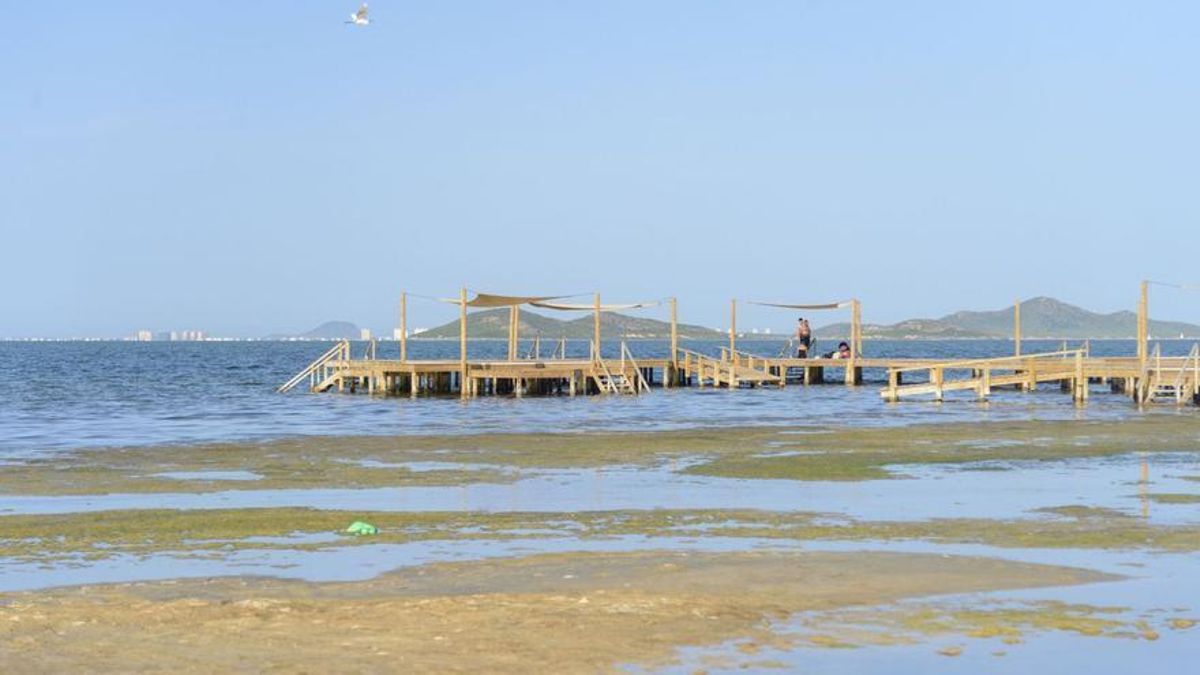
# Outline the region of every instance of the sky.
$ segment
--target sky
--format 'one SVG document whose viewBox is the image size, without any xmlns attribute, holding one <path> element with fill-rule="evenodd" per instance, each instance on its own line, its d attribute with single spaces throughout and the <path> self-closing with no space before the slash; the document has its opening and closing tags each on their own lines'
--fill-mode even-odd
<svg viewBox="0 0 1200 675">
<path fill-rule="evenodd" d="M 678 296 L 681 321 L 726 327 L 729 299 L 815 302 L 859 297 L 868 323 L 1008 306 L 1016 298 L 1049 295 L 1098 311 L 1134 310 L 1141 278 L 1196 283 L 1200 185 L 1200 2 L 956 2 L 820 0 L 534 0 L 374 1 L 366 29 L 343 24 L 358 3 L 339 0 L 180 3 L 58 0 L 0 3 L 0 337 L 123 336 L 138 330 L 200 329 L 229 337 L 300 331 L 339 318 L 384 332 L 394 325 L 398 294 L 410 291 L 409 326 L 435 325 L 457 311 L 420 296 L 455 296 L 460 287 L 509 294 L 601 293 L 614 303 Z M 1200 293 L 1156 287 L 1150 299 L 1154 316 L 1200 322 Z M 788 311 L 746 309 L 738 326 L 787 328 L 796 320 Z"/>
</svg>

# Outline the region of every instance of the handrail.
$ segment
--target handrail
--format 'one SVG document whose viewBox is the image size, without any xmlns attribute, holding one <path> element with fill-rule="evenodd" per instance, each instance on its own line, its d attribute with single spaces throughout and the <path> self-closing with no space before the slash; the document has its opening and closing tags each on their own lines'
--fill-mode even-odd
<svg viewBox="0 0 1200 675">
<path fill-rule="evenodd" d="M 1019 364 L 1024 361 L 1057 357 L 1065 358 L 1084 354 L 1084 349 L 1068 349 L 1059 351 L 1033 354 L 1025 354 L 1018 356 L 1012 356 L 974 359 L 941 363 L 936 366 L 925 365 L 911 366 L 900 368 L 889 368 L 890 372 L 900 373 L 905 372 L 926 371 L 934 367 L 944 370 L 956 370 L 970 368 L 975 365 L 995 364 L 998 368 L 1000 363 L 1014 363 Z"/>
<path fill-rule="evenodd" d="M 1178 398 L 1182 399 L 1182 395 L 1183 387 L 1187 380 L 1189 367 L 1200 373 L 1200 343 L 1196 343 L 1187 356 L 1181 364 L 1175 380 L 1174 386 Z"/>
<path fill-rule="evenodd" d="M 623 340 L 621 343 L 622 355 L 623 360 L 627 359 L 631 363 L 635 373 L 638 391 L 649 391 L 649 385 L 646 381 L 639 365 L 633 357 L 626 344 Z"/>
<path fill-rule="evenodd" d="M 604 377 L 605 389 L 608 393 L 617 393 L 616 385 L 612 374 L 605 361 L 599 357 L 599 351 L 594 341 L 588 341 L 591 349 L 593 368 L 598 368 Z"/>
<path fill-rule="evenodd" d="M 341 340 L 315 360 L 307 367 L 277 389 L 277 393 L 285 393 L 293 388 L 301 382 L 304 378 L 309 376 L 335 357 L 341 356 L 348 359 L 348 354 L 343 355 L 343 350 L 348 352 L 349 348 L 349 340 Z"/>
</svg>

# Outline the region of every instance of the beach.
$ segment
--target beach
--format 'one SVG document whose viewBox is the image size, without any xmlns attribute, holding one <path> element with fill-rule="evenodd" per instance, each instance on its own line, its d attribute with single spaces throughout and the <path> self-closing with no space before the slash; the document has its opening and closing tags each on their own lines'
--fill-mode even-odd
<svg viewBox="0 0 1200 675">
<path fill-rule="evenodd" d="M 619 432 L 331 436 L 70 450 L 6 462 L 0 486 L 0 665 L 7 672 L 59 670 L 314 671 L 466 670 L 592 672 L 611 669 L 674 672 L 848 666 L 881 652 L 912 659 L 914 673 L 937 659 L 973 664 L 1038 658 L 1047 644 L 1086 642 L 1092 665 L 1132 657 L 1179 663 L 1192 656 L 1199 587 L 1186 571 L 1200 559 L 1200 436 L 1190 415 L 1156 414 L 1117 420 L 1022 420 L 861 428 L 816 425 Z M 344 531 L 354 520 L 370 523 L 378 533 L 356 537 Z"/>
</svg>

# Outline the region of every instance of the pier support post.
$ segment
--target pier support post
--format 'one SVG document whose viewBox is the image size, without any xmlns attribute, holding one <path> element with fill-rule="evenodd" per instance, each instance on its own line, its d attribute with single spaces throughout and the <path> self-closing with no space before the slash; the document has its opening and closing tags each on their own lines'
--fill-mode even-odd
<svg viewBox="0 0 1200 675">
<path fill-rule="evenodd" d="M 804 366 L 804 384 L 807 385 L 823 383 L 824 379 L 823 367 L 819 366 Z"/>
<path fill-rule="evenodd" d="M 855 386 L 861 384 L 862 372 L 861 367 L 857 366 L 857 358 L 852 358 L 848 363 L 845 369 L 844 378 L 845 385 L 850 386 Z"/>
<path fill-rule="evenodd" d="M 978 399 L 981 401 L 986 401 L 990 397 L 991 389 L 991 376 L 990 369 L 985 367 L 981 371 L 980 381 L 977 392 Z"/>
<path fill-rule="evenodd" d="M 1084 404 L 1088 400 L 1090 380 L 1085 376 L 1083 356 L 1082 352 L 1077 352 L 1075 359 L 1075 391 L 1074 398 L 1076 403 Z"/>
</svg>

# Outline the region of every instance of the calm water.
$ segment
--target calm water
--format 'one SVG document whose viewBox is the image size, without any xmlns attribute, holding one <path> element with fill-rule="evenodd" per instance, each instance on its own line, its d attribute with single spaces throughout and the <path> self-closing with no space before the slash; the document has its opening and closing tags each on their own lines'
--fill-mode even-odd
<svg viewBox="0 0 1200 675">
<path fill-rule="evenodd" d="M 867 371 L 867 387 L 790 387 L 785 390 L 657 390 L 644 397 L 525 398 L 483 398 L 465 402 L 452 398 L 410 400 L 296 393 L 278 396 L 273 390 L 329 347 L 328 343 L 265 342 L 247 343 L 0 343 L 0 374 L 9 385 L 0 390 L 0 457 L 26 456 L 55 449 L 325 434 L 465 433 L 469 432 L 669 428 L 704 425 L 841 423 L 855 425 L 907 424 L 920 421 L 1068 417 L 1108 417 L 1136 414 L 1127 400 L 1118 396 L 1098 396 L 1081 412 L 1072 405 L 1069 397 L 1049 387 L 1035 394 L 999 393 L 987 406 L 971 402 L 882 404 L 875 385 L 884 373 Z M 1011 342 L 999 341 L 868 341 L 867 356 L 978 357 L 1009 355 Z M 409 345 L 412 358 L 457 358 L 457 341 L 414 341 Z M 1133 341 L 1093 341 L 1092 352 L 1097 355 L 1132 355 Z M 501 357 L 506 347 L 502 341 L 474 341 L 469 348 L 473 357 Z M 665 356 L 669 347 L 662 341 L 631 342 L 635 357 Z M 782 342 L 743 342 L 745 350 L 766 355 L 778 355 Z M 1163 342 L 1164 354 L 1187 354 L 1190 342 Z M 1054 350 L 1058 341 L 1028 341 L 1026 352 Z M 721 342 L 685 343 L 690 348 L 716 355 Z M 380 349 L 381 358 L 394 357 L 395 343 L 385 343 Z M 570 353 L 585 354 L 585 342 L 571 343 Z"/>
</svg>

